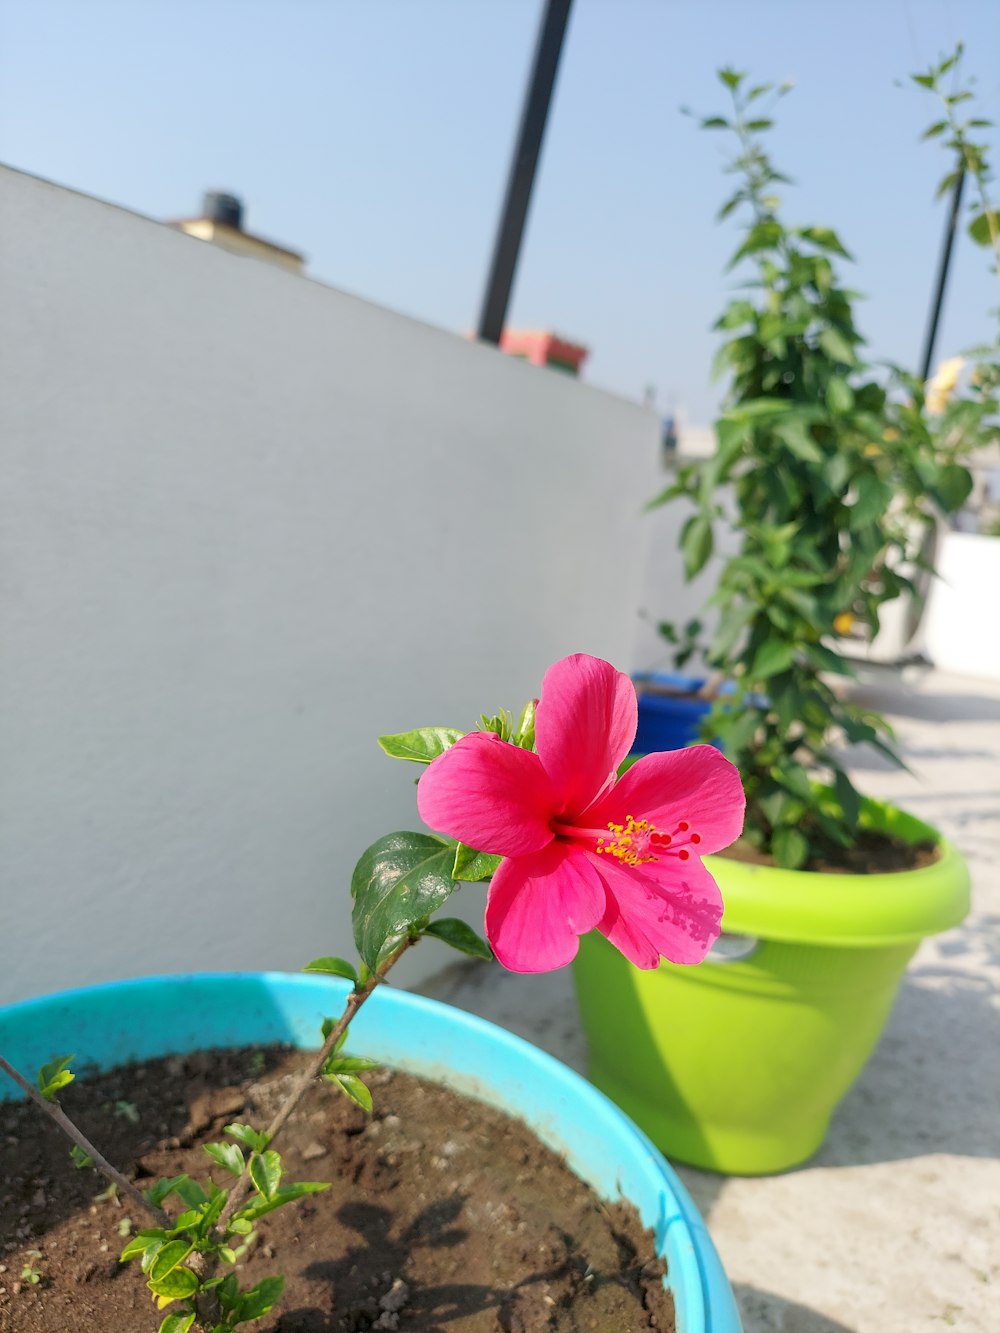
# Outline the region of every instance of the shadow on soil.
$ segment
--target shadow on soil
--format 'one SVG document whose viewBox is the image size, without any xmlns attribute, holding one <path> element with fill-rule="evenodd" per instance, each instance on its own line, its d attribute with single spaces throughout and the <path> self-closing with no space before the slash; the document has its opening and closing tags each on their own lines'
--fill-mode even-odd
<svg viewBox="0 0 1000 1333">
<path fill-rule="evenodd" d="M 734 1290 L 744 1326 L 744 1333 L 857 1333 L 854 1329 L 803 1305 L 789 1301 L 773 1293 L 763 1291 L 744 1283 L 735 1283 Z"/>
</svg>

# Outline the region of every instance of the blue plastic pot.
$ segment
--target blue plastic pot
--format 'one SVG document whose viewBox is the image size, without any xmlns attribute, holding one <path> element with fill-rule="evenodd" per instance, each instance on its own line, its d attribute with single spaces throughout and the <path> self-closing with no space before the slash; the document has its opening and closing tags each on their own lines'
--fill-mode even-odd
<svg viewBox="0 0 1000 1333">
<path fill-rule="evenodd" d="M 667 1258 L 679 1333 L 740 1333 L 741 1326 L 733 1295 L 705 1226 L 679 1179 L 644 1134 L 600 1092 L 562 1064 L 516 1036 L 458 1009 L 385 986 L 361 1011 L 351 1028 L 351 1049 L 397 1068 L 426 1077 L 520 1117 L 544 1143 L 563 1155 L 572 1170 L 604 1199 L 627 1198 L 655 1234 L 658 1252 Z M 0 1050 L 15 1067 L 30 1074 L 55 1055 L 76 1052 L 75 1066 L 107 1069 L 126 1062 L 203 1049 L 285 1041 L 304 1048 L 317 1047 L 322 1017 L 339 1012 L 349 988 L 346 982 L 308 975 L 235 973 L 171 976 L 112 983 L 30 1000 L 0 1010 Z M 0 1074 L 0 1100 L 18 1094 L 16 1086 Z"/>
<path fill-rule="evenodd" d="M 702 720 L 713 706 L 710 700 L 692 697 L 704 683 L 703 679 L 674 674 L 641 673 L 633 676 L 638 698 L 638 727 L 632 754 L 644 754 L 681 748 L 698 740 Z"/>
</svg>

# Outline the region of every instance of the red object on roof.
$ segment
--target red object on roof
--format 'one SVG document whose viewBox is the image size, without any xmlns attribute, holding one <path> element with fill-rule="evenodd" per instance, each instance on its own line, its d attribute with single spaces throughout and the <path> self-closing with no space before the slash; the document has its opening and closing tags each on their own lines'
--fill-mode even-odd
<svg viewBox="0 0 1000 1333">
<path fill-rule="evenodd" d="M 551 332 L 542 330 L 517 330 L 503 329 L 500 341 L 501 350 L 511 355 L 524 357 L 535 365 L 549 365 L 576 375 L 589 352 L 588 348 L 568 341 Z"/>
</svg>

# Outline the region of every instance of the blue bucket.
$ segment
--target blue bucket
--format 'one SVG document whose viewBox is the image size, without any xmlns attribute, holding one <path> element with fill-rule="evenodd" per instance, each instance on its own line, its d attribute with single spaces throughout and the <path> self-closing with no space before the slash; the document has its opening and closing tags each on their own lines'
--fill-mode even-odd
<svg viewBox="0 0 1000 1333">
<path fill-rule="evenodd" d="M 410 993 L 383 987 L 351 1024 L 351 1049 L 394 1067 L 423 1076 L 502 1109 L 522 1120 L 605 1200 L 628 1199 L 656 1237 L 657 1251 L 668 1260 L 667 1284 L 673 1295 L 679 1333 L 740 1333 L 741 1325 L 733 1295 L 707 1230 L 678 1177 L 642 1132 L 605 1096 L 560 1062 L 507 1031 L 458 1009 Z M 29 1000 L 0 1010 L 0 1052 L 28 1077 L 54 1056 L 76 1051 L 75 1067 L 105 1069 L 127 1062 L 204 1049 L 282 1042 L 305 1048 L 318 1047 L 322 1017 L 340 1012 L 350 987 L 346 981 L 310 975 L 274 973 L 226 973 L 169 976 L 116 982 Z M 0 1074 L 0 1100 L 19 1095 L 16 1086 Z"/>
<path fill-rule="evenodd" d="M 633 676 L 638 698 L 638 727 L 632 753 L 641 755 L 661 751 L 679 749 L 699 740 L 701 722 L 713 706 L 710 700 L 692 697 L 704 683 L 704 679 L 664 673 L 640 673 Z"/>
</svg>

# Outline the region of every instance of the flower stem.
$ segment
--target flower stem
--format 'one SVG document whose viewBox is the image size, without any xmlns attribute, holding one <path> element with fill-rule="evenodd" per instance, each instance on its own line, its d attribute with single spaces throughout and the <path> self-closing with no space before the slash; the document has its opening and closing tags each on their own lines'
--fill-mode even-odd
<svg viewBox="0 0 1000 1333">
<path fill-rule="evenodd" d="M 95 1167 L 125 1194 L 154 1218 L 158 1227 L 168 1227 L 172 1224 L 167 1214 L 148 1200 L 135 1185 L 107 1160 L 65 1113 L 57 1101 L 47 1099 L 0 1054 L 0 1068 L 21 1087 L 32 1100 L 45 1111 L 74 1143 L 91 1158 Z"/>
</svg>

